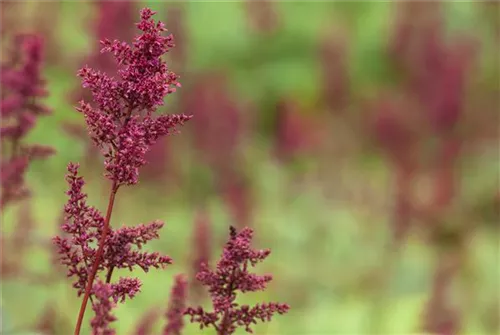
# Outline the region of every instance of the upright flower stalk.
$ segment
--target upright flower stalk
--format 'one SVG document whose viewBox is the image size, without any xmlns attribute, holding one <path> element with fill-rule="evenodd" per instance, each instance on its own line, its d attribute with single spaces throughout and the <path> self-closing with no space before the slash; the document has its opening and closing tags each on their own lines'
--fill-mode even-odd
<svg viewBox="0 0 500 335">
<path fill-rule="evenodd" d="M 430 298 L 424 314 L 423 327 L 428 333 L 455 334 L 461 330 L 461 320 L 458 311 L 447 296 L 466 259 L 465 241 L 474 227 L 455 219 L 452 224 L 446 215 L 459 193 L 460 187 L 459 165 L 462 158 L 465 139 L 460 128 L 467 110 L 469 92 L 466 83 L 475 65 L 475 52 L 476 42 L 463 36 L 447 41 L 442 6 L 438 3 L 406 3 L 400 5 L 395 33 L 388 50 L 392 61 L 402 75 L 402 86 L 408 101 L 403 104 L 387 103 L 380 105 L 376 125 L 379 141 L 393 162 L 397 177 L 397 191 L 393 246 L 397 249 L 411 230 L 416 228 L 417 219 L 424 223 L 421 227 L 426 234 L 437 259 Z M 427 203 L 416 203 L 415 181 L 426 173 L 434 179 L 431 201 Z M 437 151 L 430 161 L 426 158 L 429 148 L 426 144 L 425 138 L 435 139 Z"/>
<path fill-rule="evenodd" d="M 82 79 L 82 87 L 91 89 L 94 105 L 81 100 L 78 110 L 84 116 L 91 139 L 104 156 L 105 175 L 112 183 L 107 210 L 105 217 L 96 209 L 85 204 L 87 195 L 82 192 L 84 181 L 78 174 L 78 164 L 69 163 L 68 168 L 69 200 L 65 207 L 65 219 L 61 229 L 67 234 L 63 237 L 58 236 L 54 238 L 62 263 L 68 267 L 68 277 L 77 277 L 74 286 L 83 297 L 75 328 L 74 335 L 80 334 L 87 303 L 91 299 L 95 316 L 91 322 L 93 334 L 116 334 L 108 325 L 116 319 L 110 312 L 117 303 L 133 297 L 140 289 L 141 282 L 136 278 L 120 278 L 116 283 L 111 282 L 114 268 L 127 268 L 140 267 L 146 272 L 152 267 L 161 268 L 173 262 L 168 256 L 138 251 L 148 241 L 159 237 L 158 233 L 164 222 L 158 221 L 133 227 L 124 227 L 115 230 L 109 227 L 116 195 L 121 186 L 137 184 L 139 175 L 139 169 L 146 164 L 145 155 L 160 138 L 175 133 L 177 127 L 192 117 L 184 115 L 152 115 L 163 103 L 163 99 L 181 85 L 177 82 L 178 76 L 169 70 L 162 56 L 174 46 L 172 35 L 161 36 L 166 30 L 164 24 L 150 19 L 156 13 L 145 7 L 141 12 L 141 21 L 136 25 L 142 33 L 135 38 L 132 44 L 115 40 L 102 40 L 102 52 L 108 52 L 113 54 L 118 67 L 118 79 L 86 66 L 77 73 Z M 99 239 L 97 250 L 91 243 Z"/>
</svg>

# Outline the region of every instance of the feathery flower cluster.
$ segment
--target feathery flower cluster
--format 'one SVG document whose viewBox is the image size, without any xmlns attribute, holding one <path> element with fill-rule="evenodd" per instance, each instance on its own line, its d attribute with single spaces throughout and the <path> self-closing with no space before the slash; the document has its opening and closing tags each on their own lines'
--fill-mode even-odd
<svg viewBox="0 0 500 335">
<path fill-rule="evenodd" d="M 135 227 L 124 227 L 108 232 L 104 246 L 103 259 L 98 268 L 98 273 L 106 272 L 106 283 L 94 283 L 92 294 L 98 299 L 94 303 L 94 310 L 100 313 L 92 323 L 94 329 L 104 329 L 112 320 L 108 315 L 110 310 L 118 301 L 123 302 L 126 296 L 132 297 L 139 291 L 140 281 L 135 278 L 121 278 L 117 284 L 110 284 L 111 275 L 114 268 L 127 268 L 131 270 L 135 267 L 140 267 L 147 273 L 151 267 L 162 268 L 171 263 L 171 259 L 156 252 L 144 252 L 140 250 L 148 241 L 159 238 L 158 232 L 164 224 L 158 220 L 146 225 L 142 224 Z M 67 277 L 75 277 L 74 286 L 77 290 L 79 296 L 83 294 L 89 277 L 90 266 L 94 263 L 97 251 L 94 245 L 101 234 L 104 226 L 104 218 L 98 210 L 86 203 L 87 195 L 82 191 L 84 184 L 83 178 L 78 175 L 78 165 L 70 164 L 68 168 L 67 181 L 70 187 L 67 193 L 70 198 L 64 208 L 65 215 L 61 230 L 67 234 L 63 237 L 55 236 L 54 242 L 58 250 L 61 263 L 68 267 Z M 98 330 L 97 334 L 109 334 L 103 331 Z M 108 301 L 113 297 L 113 303 Z"/>
<path fill-rule="evenodd" d="M 83 87 L 87 87 L 91 90 L 96 107 L 82 101 L 78 110 L 83 113 L 93 141 L 103 152 L 105 159 L 106 176 L 119 185 L 131 185 L 138 183 L 138 169 L 146 164 L 145 155 L 160 137 L 174 133 L 176 126 L 181 125 L 192 117 L 184 115 L 162 115 L 156 118 L 152 115 L 162 103 L 165 96 L 175 92 L 175 87 L 180 85 L 177 81 L 178 75 L 168 70 L 166 63 L 160 58 L 174 46 L 172 35 L 164 37 L 160 34 L 166 30 L 162 22 L 155 23 L 151 18 L 155 13 L 149 9 L 145 9 L 140 12 L 142 20 L 137 26 L 144 33 L 136 37 L 133 46 L 117 40 L 112 41 L 106 40 L 101 42 L 103 46 L 102 52 L 111 52 L 121 67 L 118 71 L 119 80 L 85 66 L 78 74 L 82 79 Z"/>
<path fill-rule="evenodd" d="M 168 307 L 166 314 L 167 323 L 163 331 L 163 335 L 181 335 L 184 324 L 183 317 L 186 306 L 187 292 L 187 280 L 185 276 L 181 274 L 176 276 L 174 284 L 171 292 L 170 299 Z"/>
<path fill-rule="evenodd" d="M 78 296 L 83 293 L 87 279 L 88 266 L 94 262 L 96 249 L 93 245 L 100 235 L 104 225 L 104 219 L 100 212 L 94 207 L 87 205 L 86 201 L 87 195 L 82 192 L 84 182 L 83 177 L 78 177 L 78 165 L 70 164 L 68 168 L 69 173 L 66 178 L 70 187 L 68 193 L 69 199 L 64 209 L 65 214 L 64 223 L 60 228 L 68 235 L 64 237 L 56 236 L 54 241 L 58 248 L 62 263 L 68 267 L 68 277 L 77 277 L 73 286 L 78 290 Z M 172 260 L 167 256 L 162 256 L 155 252 L 139 252 L 143 245 L 152 240 L 159 238 L 158 231 L 164 226 L 162 221 L 154 221 L 148 224 L 141 224 L 135 227 L 124 227 L 110 231 L 106 240 L 103 259 L 99 267 L 100 271 L 108 270 L 108 274 L 115 268 L 127 268 L 131 270 L 137 266 L 148 272 L 151 267 L 158 268 L 171 264 Z"/>
<path fill-rule="evenodd" d="M 70 187 L 68 193 L 69 199 L 64 209 L 65 215 L 61 229 L 66 235 L 53 238 L 62 264 L 68 267 L 67 277 L 76 277 L 74 286 L 83 298 L 75 329 L 75 335 L 80 333 L 87 302 L 91 299 L 95 315 L 91 323 L 94 334 L 115 334 L 108 326 L 115 319 L 110 312 L 119 301 L 123 302 L 126 296 L 132 298 L 140 289 L 139 279 L 122 278 L 116 283 L 111 282 L 113 269 L 141 267 L 146 273 L 152 267 L 161 269 L 173 261 L 167 256 L 139 251 L 145 243 L 159 237 L 158 233 L 164 222 L 155 221 L 146 225 L 142 224 L 135 227 L 110 228 L 110 220 L 116 194 L 120 186 L 137 184 L 139 168 L 146 164 L 145 155 L 159 138 L 173 133 L 175 128 L 192 117 L 184 115 L 162 115 L 154 118 L 153 114 L 162 103 L 165 96 L 176 91 L 174 86 L 180 86 L 174 73 L 168 70 L 166 63 L 160 58 L 174 46 L 172 36 L 162 37 L 162 32 L 166 31 L 164 24 L 150 19 L 156 13 L 145 7 L 141 12 L 141 22 L 136 25 L 142 32 L 130 46 L 126 42 L 103 40 L 102 52 L 112 52 L 118 66 L 118 80 L 86 66 L 77 73 L 82 79 L 82 87 L 90 89 L 95 105 L 81 101 L 77 110 L 83 114 L 93 143 L 103 152 L 106 175 L 113 183 L 105 218 L 96 208 L 86 205 L 86 194 L 82 193 L 83 178 L 78 176 L 78 165 L 70 163 L 68 167 L 67 181 Z M 105 275 L 105 282 L 100 278 L 99 274 Z"/>
<path fill-rule="evenodd" d="M 464 35 L 454 37 L 450 43 L 446 38 L 445 25 L 442 5 L 438 2 L 428 3 L 409 2 L 399 4 L 399 20 L 396 27 L 394 37 L 391 41 L 389 52 L 394 63 L 398 66 L 398 70 L 406 77 L 408 87 L 420 102 L 426 113 L 423 115 L 429 124 L 432 131 L 439 135 L 447 134 L 455 128 L 464 110 L 466 80 L 470 74 L 475 62 L 475 50 L 476 42 Z"/>
<path fill-rule="evenodd" d="M 224 335 L 233 334 L 237 327 L 244 327 L 247 332 L 253 332 L 249 325 L 257 323 L 257 320 L 270 321 L 274 314 L 285 314 L 289 309 L 289 305 L 281 303 L 262 303 L 251 307 L 247 305 L 240 306 L 236 301 L 237 291 L 244 293 L 254 291 L 264 290 L 268 282 L 272 280 L 272 276 L 268 275 L 260 276 L 248 272 L 248 266 L 254 266 L 269 256 L 271 250 L 255 250 L 251 248 L 251 242 L 254 232 L 249 228 L 244 228 L 238 233 L 234 227 L 230 227 L 230 236 L 222 255 L 214 271 L 209 269 L 207 264 L 202 265 L 202 270 L 198 273 L 197 278 L 203 285 L 207 286 L 212 299 L 213 311 L 208 313 L 201 307 L 194 308 L 187 307 L 185 314 L 191 316 L 191 322 L 199 322 L 201 330 L 205 327 L 212 327 L 216 330 L 218 335 Z"/>
<path fill-rule="evenodd" d="M 47 95 L 45 88 L 45 82 L 41 74 L 41 69 L 43 54 L 43 41 L 39 35 L 21 34 L 15 37 L 14 46 L 9 58 L 1 65 L 1 75 L 2 95 L 0 104 L 2 125 L 0 133 L 4 149 L 2 153 L 2 163 L 0 167 L 0 178 L 2 186 L 2 192 L 0 206 L 2 210 L 6 204 L 23 198 L 29 195 L 29 191 L 24 183 L 24 175 L 31 160 L 46 158 L 54 153 L 53 148 L 37 145 L 26 145 L 22 140 L 35 125 L 38 116 L 51 114 L 49 109 L 38 101 Z"/>
<path fill-rule="evenodd" d="M 91 321 L 91 325 L 93 330 L 93 334 L 98 335 L 114 335 L 115 331 L 108 326 L 111 322 L 116 321 L 116 317 L 110 313 L 114 307 L 115 307 L 118 301 L 124 302 L 127 297 L 130 299 L 134 297 L 137 292 L 139 292 L 141 284 L 139 280 L 135 278 L 120 278 L 118 283 L 114 284 L 105 283 L 99 280 L 93 285 L 93 294 L 96 299 L 92 307 L 95 313 L 94 317 Z"/>
<path fill-rule="evenodd" d="M 425 231 L 437 251 L 438 261 L 435 268 L 432 292 L 424 316 L 424 329 L 431 333 L 458 333 L 460 329 L 460 316 L 446 296 L 457 273 L 457 267 L 450 266 L 450 254 L 463 255 L 463 241 L 470 230 L 470 225 L 454 225 L 452 239 L 447 238 L 446 245 L 455 250 L 442 252 L 441 236 L 450 234 L 446 225 L 441 224 L 443 214 L 448 211 L 458 191 L 457 183 L 460 179 L 457 173 L 465 139 L 460 130 L 461 123 L 466 120 L 463 116 L 468 110 L 470 93 L 467 81 L 476 65 L 476 42 L 464 34 L 448 40 L 442 4 L 438 2 L 427 3 L 409 2 L 398 4 L 398 19 L 388 51 L 392 61 L 397 67 L 397 72 L 401 74 L 403 93 L 406 101 L 381 101 L 376 124 L 379 142 L 394 164 L 396 180 L 396 194 L 394 224 L 394 242 L 397 246 L 415 226 L 413 218 L 417 217 L 428 222 Z M 432 201 L 425 203 L 415 201 L 415 179 L 431 170 L 434 181 Z M 426 138 L 434 138 L 431 149 Z M 413 110 L 408 111 L 409 105 Z"/>
</svg>

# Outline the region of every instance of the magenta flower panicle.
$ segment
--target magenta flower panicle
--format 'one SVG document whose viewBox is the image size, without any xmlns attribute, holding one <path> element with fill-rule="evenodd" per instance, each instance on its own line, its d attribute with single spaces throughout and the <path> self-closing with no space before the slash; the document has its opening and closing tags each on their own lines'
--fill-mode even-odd
<svg viewBox="0 0 500 335">
<path fill-rule="evenodd" d="M 99 306 L 93 303 L 96 314 L 92 327 L 107 335 L 108 325 L 112 320 L 108 311 L 114 306 L 108 302 L 118 288 L 110 285 L 114 268 L 129 268 L 140 267 L 146 272 L 152 267 L 159 268 L 171 263 L 171 258 L 154 253 L 140 252 L 142 245 L 158 236 L 158 231 L 164 224 L 159 221 L 131 228 L 125 227 L 115 230 L 109 227 L 116 195 L 121 185 L 132 185 L 138 183 L 139 169 L 146 164 L 145 155 L 160 138 L 177 132 L 176 128 L 192 117 L 185 115 L 153 115 L 168 94 L 173 93 L 179 85 L 177 75 L 168 69 L 167 64 L 162 58 L 174 45 L 172 35 L 161 36 L 166 30 L 164 24 L 150 19 L 156 13 L 145 7 L 141 12 L 141 21 L 136 25 L 141 32 L 131 44 L 117 40 L 102 40 L 102 52 L 109 52 L 114 56 L 118 69 L 116 78 L 86 66 L 77 73 L 82 79 L 82 86 L 92 93 L 93 103 L 81 101 L 77 110 L 83 114 L 93 143 L 99 148 L 104 157 L 105 176 L 112 181 L 112 185 L 107 210 L 105 217 L 96 209 L 85 204 L 86 195 L 82 193 L 83 179 L 77 176 L 77 165 L 72 164 L 68 166 L 69 173 L 67 179 L 70 185 L 69 200 L 65 208 L 66 216 L 62 229 L 68 236 L 54 238 L 63 264 L 68 267 L 68 276 L 76 278 L 74 286 L 83 297 L 74 334 L 79 335 L 88 300 L 99 291 Z M 105 285 L 93 283 L 96 278 L 102 283 L 102 279 L 97 276 L 105 272 Z M 92 246 L 97 240 L 98 246 L 97 250 Z M 124 293 L 133 296 L 124 287 Z"/>
<path fill-rule="evenodd" d="M 250 245 L 254 232 L 249 228 L 244 228 L 238 233 L 234 227 L 230 227 L 230 236 L 215 270 L 210 270 L 207 264 L 203 265 L 202 270 L 198 273 L 197 278 L 203 285 L 208 287 L 212 302 L 213 312 L 206 312 L 202 307 L 192 308 L 187 308 L 185 314 L 191 316 L 191 322 L 196 322 L 200 324 L 200 328 L 212 327 L 216 330 L 218 335 L 224 335 L 233 334 L 237 327 L 244 327 L 247 332 L 252 332 L 251 325 L 257 323 L 257 320 L 270 321 L 274 313 L 283 314 L 289 311 L 289 305 L 281 303 L 262 303 L 251 307 L 247 305 L 240 306 L 236 301 L 238 291 L 243 293 L 254 291 L 264 290 L 268 282 L 272 281 L 272 275 L 259 276 L 248 272 L 250 266 L 254 266 L 269 256 L 271 250 L 253 250 Z"/>
<path fill-rule="evenodd" d="M 45 81 L 42 76 L 43 42 L 41 36 L 29 34 L 20 34 L 15 36 L 13 49 L 2 63 L 1 70 L 2 74 L 1 79 L 2 92 L 0 104 L 0 112 L 1 122 L 0 137 L 3 146 L 2 155 L 2 162 L 0 166 L 1 195 L 0 200 L 0 210 L 10 203 L 29 196 L 29 190 L 24 181 L 24 176 L 32 159 L 44 159 L 55 153 L 54 148 L 38 145 L 26 145 L 23 140 L 36 124 L 38 116 L 50 114 L 50 110 L 38 100 L 48 95 L 45 89 Z"/>
<path fill-rule="evenodd" d="M 165 62 L 160 58 L 174 46 L 172 35 L 162 36 L 162 32 L 166 31 L 163 23 L 155 22 L 150 18 L 156 13 L 144 8 L 141 12 L 142 20 L 137 26 L 143 33 L 137 37 L 132 45 L 117 40 L 111 41 L 107 40 L 101 41 L 103 46 L 102 51 L 112 53 L 120 67 L 118 71 L 118 80 L 103 73 L 87 67 L 82 68 L 78 73 L 82 80 L 83 87 L 89 88 L 92 93 L 95 106 L 82 101 L 78 109 L 84 116 L 93 141 L 103 152 L 105 159 L 106 176 L 120 185 L 131 185 L 137 183 L 139 168 L 146 164 L 145 155 L 161 137 L 175 133 L 177 127 L 192 117 L 185 115 L 163 115 L 153 118 L 153 113 L 162 105 L 165 96 L 174 92 L 179 85 L 177 75 L 169 70 Z"/>
<path fill-rule="evenodd" d="M 69 189 L 66 193 L 69 197 L 68 201 L 64 208 L 64 222 L 61 227 L 65 235 L 55 237 L 54 241 L 62 263 L 68 267 L 67 277 L 76 277 L 73 285 L 77 290 L 79 296 L 84 293 L 86 282 L 87 284 L 89 266 L 95 261 L 97 249 L 94 245 L 101 235 L 104 224 L 104 219 L 100 211 L 86 203 L 87 194 L 83 193 L 84 179 L 78 175 L 78 164 L 69 164 L 68 169 L 67 181 L 69 185 Z M 163 256 L 155 252 L 147 252 L 139 250 L 150 240 L 159 238 L 158 232 L 164 226 L 162 221 L 154 221 L 148 224 L 141 224 L 134 227 L 124 227 L 117 229 L 111 229 L 106 239 L 103 255 L 103 259 L 97 271 L 110 273 L 114 268 L 127 268 L 131 270 L 135 267 L 140 267 L 143 271 L 148 272 L 150 268 L 162 268 L 172 263 L 171 257 Z"/>
<path fill-rule="evenodd" d="M 91 321 L 92 335 L 116 335 L 115 331 L 109 327 L 109 323 L 116 321 L 116 317 L 110 313 L 114 307 L 115 307 L 118 301 L 123 302 L 127 298 L 133 298 L 137 292 L 139 292 L 141 284 L 139 280 L 135 278 L 120 278 L 117 284 L 113 284 L 105 283 L 99 280 L 94 284 L 93 291 L 93 295 L 95 299 L 92 304 L 95 315 Z"/>
<path fill-rule="evenodd" d="M 97 299 L 93 305 L 96 316 L 92 322 L 92 326 L 96 334 L 114 334 L 107 326 L 114 320 L 110 315 L 110 310 L 119 302 L 123 302 L 126 297 L 132 298 L 139 290 L 141 283 L 137 278 L 120 278 L 118 283 L 111 283 L 111 276 L 114 269 L 131 269 L 138 267 L 147 272 L 152 268 L 163 268 L 172 262 L 171 258 L 158 253 L 141 251 L 143 245 L 153 239 L 159 238 L 158 232 L 164 226 L 162 221 L 154 221 L 148 224 L 143 224 L 133 227 L 124 227 L 117 229 L 111 229 L 106 238 L 102 255 L 102 260 L 99 264 L 97 274 L 105 274 L 106 282 L 99 281 L 93 285 L 89 296 Z M 97 248 L 94 244 L 101 236 L 105 220 L 99 210 L 86 204 L 87 194 L 83 193 L 84 179 L 78 175 L 78 165 L 70 163 L 68 167 L 67 181 L 69 185 L 69 189 L 66 194 L 70 197 L 64 208 L 64 222 L 61 227 L 65 236 L 57 236 L 53 239 L 56 246 L 60 262 L 68 268 L 67 277 L 74 278 L 73 287 L 77 289 L 78 296 L 85 293 L 89 278 L 90 267 L 97 259 Z"/>
</svg>

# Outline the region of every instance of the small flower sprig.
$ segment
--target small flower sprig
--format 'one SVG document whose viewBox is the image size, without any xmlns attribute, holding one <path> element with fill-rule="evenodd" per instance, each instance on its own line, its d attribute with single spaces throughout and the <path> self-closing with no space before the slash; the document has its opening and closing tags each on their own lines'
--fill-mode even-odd
<svg viewBox="0 0 500 335">
<path fill-rule="evenodd" d="M 244 228 L 238 233 L 234 227 L 230 227 L 230 233 L 229 240 L 224 248 L 221 258 L 218 262 L 215 270 L 210 270 L 207 264 L 203 264 L 201 271 L 197 274 L 197 278 L 203 285 L 208 287 L 212 302 L 213 312 L 207 312 L 201 307 L 188 307 L 184 314 L 191 316 L 191 322 L 196 322 L 200 324 L 200 328 L 213 327 L 219 335 L 226 335 L 233 334 L 237 327 L 244 327 L 247 332 L 252 333 L 251 324 L 256 324 L 257 320 L 270 321 L 274 313 L 283 314 L 289 311 L 289 305 L 281 303 L 266 303 L 258 304 L 252 307 L 245 305 L 240 306 L 236 301 L 238 291 L 243 293 L 254 291 L 264 290 L 268 282 L 272 281 L 272 275 L 259 276 L 248 272 L 248 266 L 254 266 L 269 256 L 271 250 L 255 250 L 250 247 L 253 235 L 252 229 Z"/>
<path fill-rule="evenodd" d="M 147 8 L 141 10 L 141 20 L 136 26 L 143 32 L 136 37 L 131 45 L 125 42 L 104 40 L 102 51 L 112 53 L 118 65 L 118 79 L 85 66 L 78 72 L 84 88 L 89 88 L 92 93 L 94 104 L 81 101 L 77 110 L 83 114 L 92 140 L 104 156 L 105 176 L 113 182 L 105 217 L 96 209 L 86 204 L 86 195 L 82 191 L 84 180 L 78 174 L 78 165 L 70 163 L 68 167 L 69 199 L 65 207 L 65 221 L 61 228 L 66 235 L 54 237 L 62 263 L 68 267 L 68 277 L 77 277 L 74 286 L 83 298 L 75 328 L 74 334 L 79 335 L 87 303 L 90 298 L 95 315 L 91 322 L 94 335 L 110 335 L 116 332 L 108 327 L 115 319 L 111 312 L 117 303 L 134 297 L 140 288 L 140 281 L 135 278 L 121 278 L 115 283 L 111 282 L 114 268 L 133 268 L 139 266 L 146 272 L 152 267 L 161 268 L 173 262 L 168 256 L 138 251 L 145 243 L 158 237 L 158 231 L 164 224 L 159 221 L 131 228 L 125 227 L 115 230 L 109 227 L 116 194 L 121 186 L 137 184 L 139 175 L 139 168 L 146 164 L 145 155 L 160 138 L 176 132 L 176 128 L 192 117 L 183 115 L 152 115 L 162 105 L 165 96 L 174 92 L 179 85 L 177 75 L 169 70 L 162 56 L 174 46 L 172 35 L 161 36 L 166 30 L 164 24 L 151 19 L 155 12 Z M 97 250 L 93 245 L 98 240 Z"/>
</svg>

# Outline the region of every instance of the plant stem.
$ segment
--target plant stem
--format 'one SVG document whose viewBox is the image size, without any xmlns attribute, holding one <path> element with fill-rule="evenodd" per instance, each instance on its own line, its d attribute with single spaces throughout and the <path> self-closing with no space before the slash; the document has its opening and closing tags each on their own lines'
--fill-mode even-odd
<svg viewBox="0 0 500 335">
<path fill-rule="evenodd" d="M 109 199 L 106 217 L 104 223 L 104 227 L 100 237 L 98 249 L 96 255 L 86 287 L 85 292 L 80 309 L 77 321 L 75 328 L 74 335 L 79 335 L 80 332 L 87 303 L 89 299 L 95 277 L 99 266 L 100 260 L 103 254 L 104 250 L 104 246 L 109 229 L 111 214 L 112 212 L 116 194 L 119 186 L 116 181 L 113 181 L 111 192 Z"/>
<path fill-rule="evenodd" d="M 111 267 L 108 272 L 106 278 L 106 283 L 110 283 L 112 275 L 114 268 L 115 267 Z"/>
</svg>

